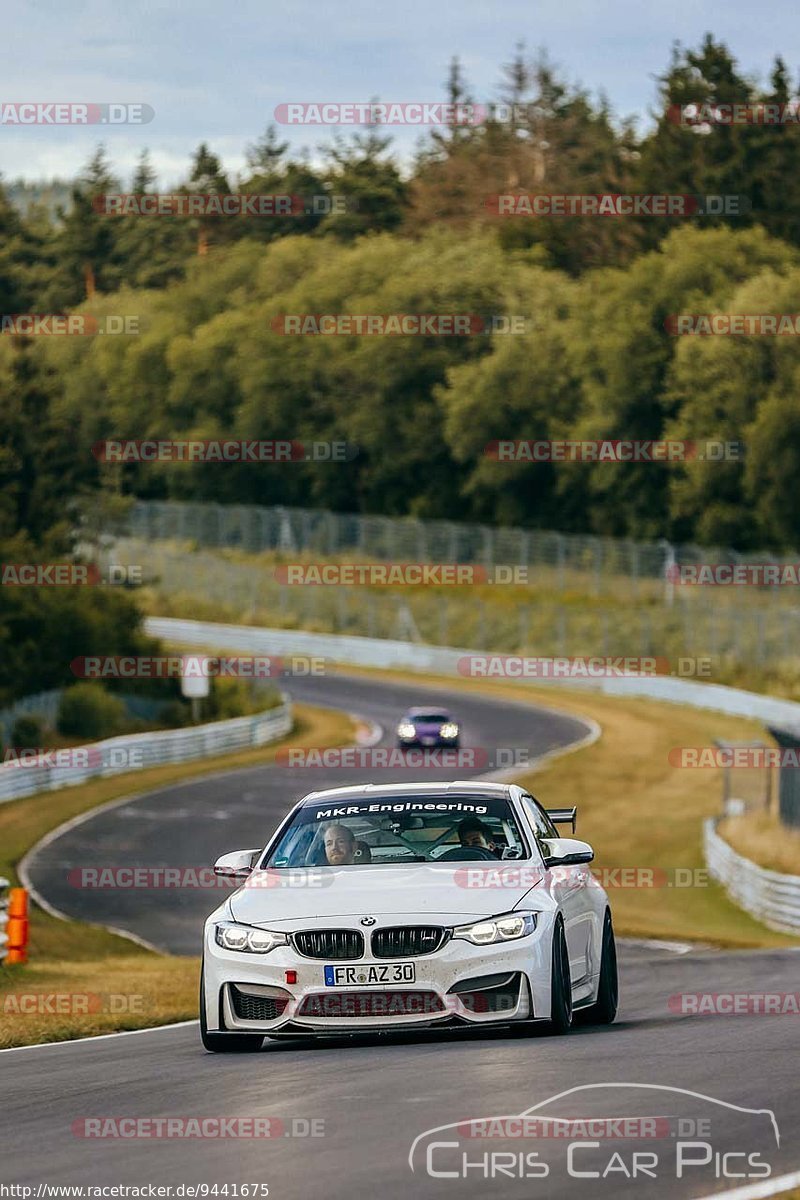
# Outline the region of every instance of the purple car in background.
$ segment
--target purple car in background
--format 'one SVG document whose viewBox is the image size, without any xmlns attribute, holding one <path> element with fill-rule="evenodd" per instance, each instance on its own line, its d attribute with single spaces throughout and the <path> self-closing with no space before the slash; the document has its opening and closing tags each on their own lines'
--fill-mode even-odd
<svg viewBox="0 0 800 1200">
<path fill-rule="evenodd" d="M 459 724 L 448 710 L 427 707 L 410 709 L 398 724 L 397 737 L 399 747 L 447 747 L 458 748 L 460 732 Z"/>
</svg>

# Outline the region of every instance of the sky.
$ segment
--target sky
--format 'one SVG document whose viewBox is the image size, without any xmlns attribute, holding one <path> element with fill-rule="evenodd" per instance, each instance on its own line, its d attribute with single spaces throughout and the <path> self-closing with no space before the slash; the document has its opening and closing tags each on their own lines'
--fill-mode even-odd
<svg viewBox="0 0 800 1200">
<path fill-rule="evenodd" d="M 747 0 L 676 0 L 656 4 L 649 0 L 406 0 L 392 5 L 369 0 L 15 0 L 3 12 L 0 46 L 0 106 L 25 102 L 118 103 L 149 105 L 155 114 L 149 124 L 86 127 L 0 124 L 0 174 L 7 180 L 74 176 L 102 140 L 122 181 L 128 183 L 141 149 L 148 148 L 162 187 L 176 184 L 185 174 L 193 150 L 205 139 L 231 174 L 244 167 L 246 147 L 262 134 L 280 104 L 290 102 L 441 101 L 450 58 L 457 54 L 476 102 L 497 100 L 501 69 L 521 40 L 531 54 L 542 47 L 570 81 L 607 96 L 618 117 L 636 115 L 644 127 L 656 97 L 656 77 L 666 69 L 674 41 L 694 48 L 708 31 L 728 45 L 745 73 L 765 80 L 776 53 L 783 54 L 796 81 L 800 64 L 800 20 L 795 3 L 777 0 L 764 9 Z M 294 150 L 306 146 L 316 158 L 320 146 L 331 141 L 333 131 L 294 126 L 285 131 Z M 405 162 L 413 151 L 419 131 L 396 130 L 396 157 Z"/>
</svg>

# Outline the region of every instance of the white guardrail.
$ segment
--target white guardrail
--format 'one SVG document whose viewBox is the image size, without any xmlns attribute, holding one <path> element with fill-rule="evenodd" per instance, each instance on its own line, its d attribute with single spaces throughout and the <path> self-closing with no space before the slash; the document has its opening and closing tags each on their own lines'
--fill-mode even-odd
<svg viewBox="0 0 800 1200">
<path fill-rule="evenodd" d="M 8 938 L 6 931 L 8 920 L 7 909 L 8 911 L 8 889 L 10 885 L 7 879 L 0 877 L 0 965 L 6 959 Z"/>
<path fill-rule="evenodd" d="M 232 625 L 167 618 L 148 618 L 146 632 L 176 644 L 218 651 L 235 651 L 277 656 L 298 655 L 318 656 L 338 663 L 387 669 L 394 668 L 428 673 L 458 674 L 459 659 L 477 656 L 475 651 L 381 639 Z M 800 728 L 800 704 L 725 686 L 661 676 L 630 676 L 589 679 L 518 679 L 533 684 L 598 691 L 604 694 L 646 698 L 758 720 L 770 725 Z M 714 820 L 704 826 L 705 859 L 711 876 L 721 883 L 738 905 L 770 927 L 785 932 L 800 932 L 800 877 L 781 875 L 762 868 L 733 851 L 716 832 Z"/>
<path fill-rule="evenodd" d="M 258 714 L 174 730 L 140 733 L 107 739 L 71 749 L 69 765 L 28 766 L 16 761 L 0 764 L 0 804 L 39 792 L 52 790 L 130 771 L 164 764 L 181 763 L 263 745 L 288 735 L 292 728 L 292 704 L 285 695 L 281 705 Z"/>
<path fill-rule="evenodd" d="M 731 898 L 742 908 L 772 929 L 789 933 L 800 933 L 800 877 L 778 873 L 761 867 L 736 852 L 716 831 L 716 819 L 710 818 L 704 824 L 704 849 L 706 862 L 711 876 L 723 884 Z"/>
</svg>

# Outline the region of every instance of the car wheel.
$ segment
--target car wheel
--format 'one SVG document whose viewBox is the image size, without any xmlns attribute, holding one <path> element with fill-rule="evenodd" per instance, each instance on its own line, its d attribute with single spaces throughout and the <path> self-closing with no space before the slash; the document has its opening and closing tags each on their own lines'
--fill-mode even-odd
<svg viewBox="0 0 800 1200">
<path fill-rule="evenodd" d="M 222 1034 L 208 1031 L 206 1017 L 204 997 L 203 972 L 201 967 L 199 1004 L 200 1016 L 200 1029 L 202 1044 L 207 1051 L 214 1053 L 239 1052 L 250 1052 L 259 1050 L 263 1043 L 263 1036 L 247 1034 Z"/>
<path fill-rule="evenodd" d="M 551 1017 L 548 1027 L 548 1032 L 556 1035 L 568 1033 L 572 1025 L 573 1011 L 571 978 L 568 953 L 563 921 L 559 918 L 554 931 L 551 974 Z"/>
<path fill-rule="evenodd" d="M 617 1012 L 619 991 L 618 986 L 618 972 L 615 940 L 610 912 L 607 910 L 605 915 L 602 938 L 601 961 L 597 999 L 594 1004 L 583 1010 L 582 1020 L 590 1024 L 609 1024 L 613 1022 Z"/>
</svg>

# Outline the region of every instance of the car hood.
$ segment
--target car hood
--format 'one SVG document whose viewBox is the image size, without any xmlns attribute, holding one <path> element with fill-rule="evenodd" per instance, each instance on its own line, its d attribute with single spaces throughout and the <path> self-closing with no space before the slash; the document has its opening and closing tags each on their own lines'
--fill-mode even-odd
<svg viewBox="0 0 800 1200">
<path fill-rule="evenodd" d="M 232 917 L 241 923 L 272 926 L 277 922 L 368 915 L 417 914 L 422 918 L 436 914 L 465 918 L 495 915 L 512 910 L 537 883 L 532 870 L 515 871 L 519 882 L 505 868 L 526 866 L 520 863 L 465 862 L 451 865 L 367 866 L 315 869 L 309 872 L 307 885 L 294 871 L 288 874 L 286 885 L 273 883 L 281 872 L 258 872 L 229 900 Z M 469 886 L 476 867 L 484 869 L 494 867 L 487 879 L 496 881 L 489 886 Z M 259 877 L 266 877 L 267 886 L 259 886 Z"/>
</svg>

